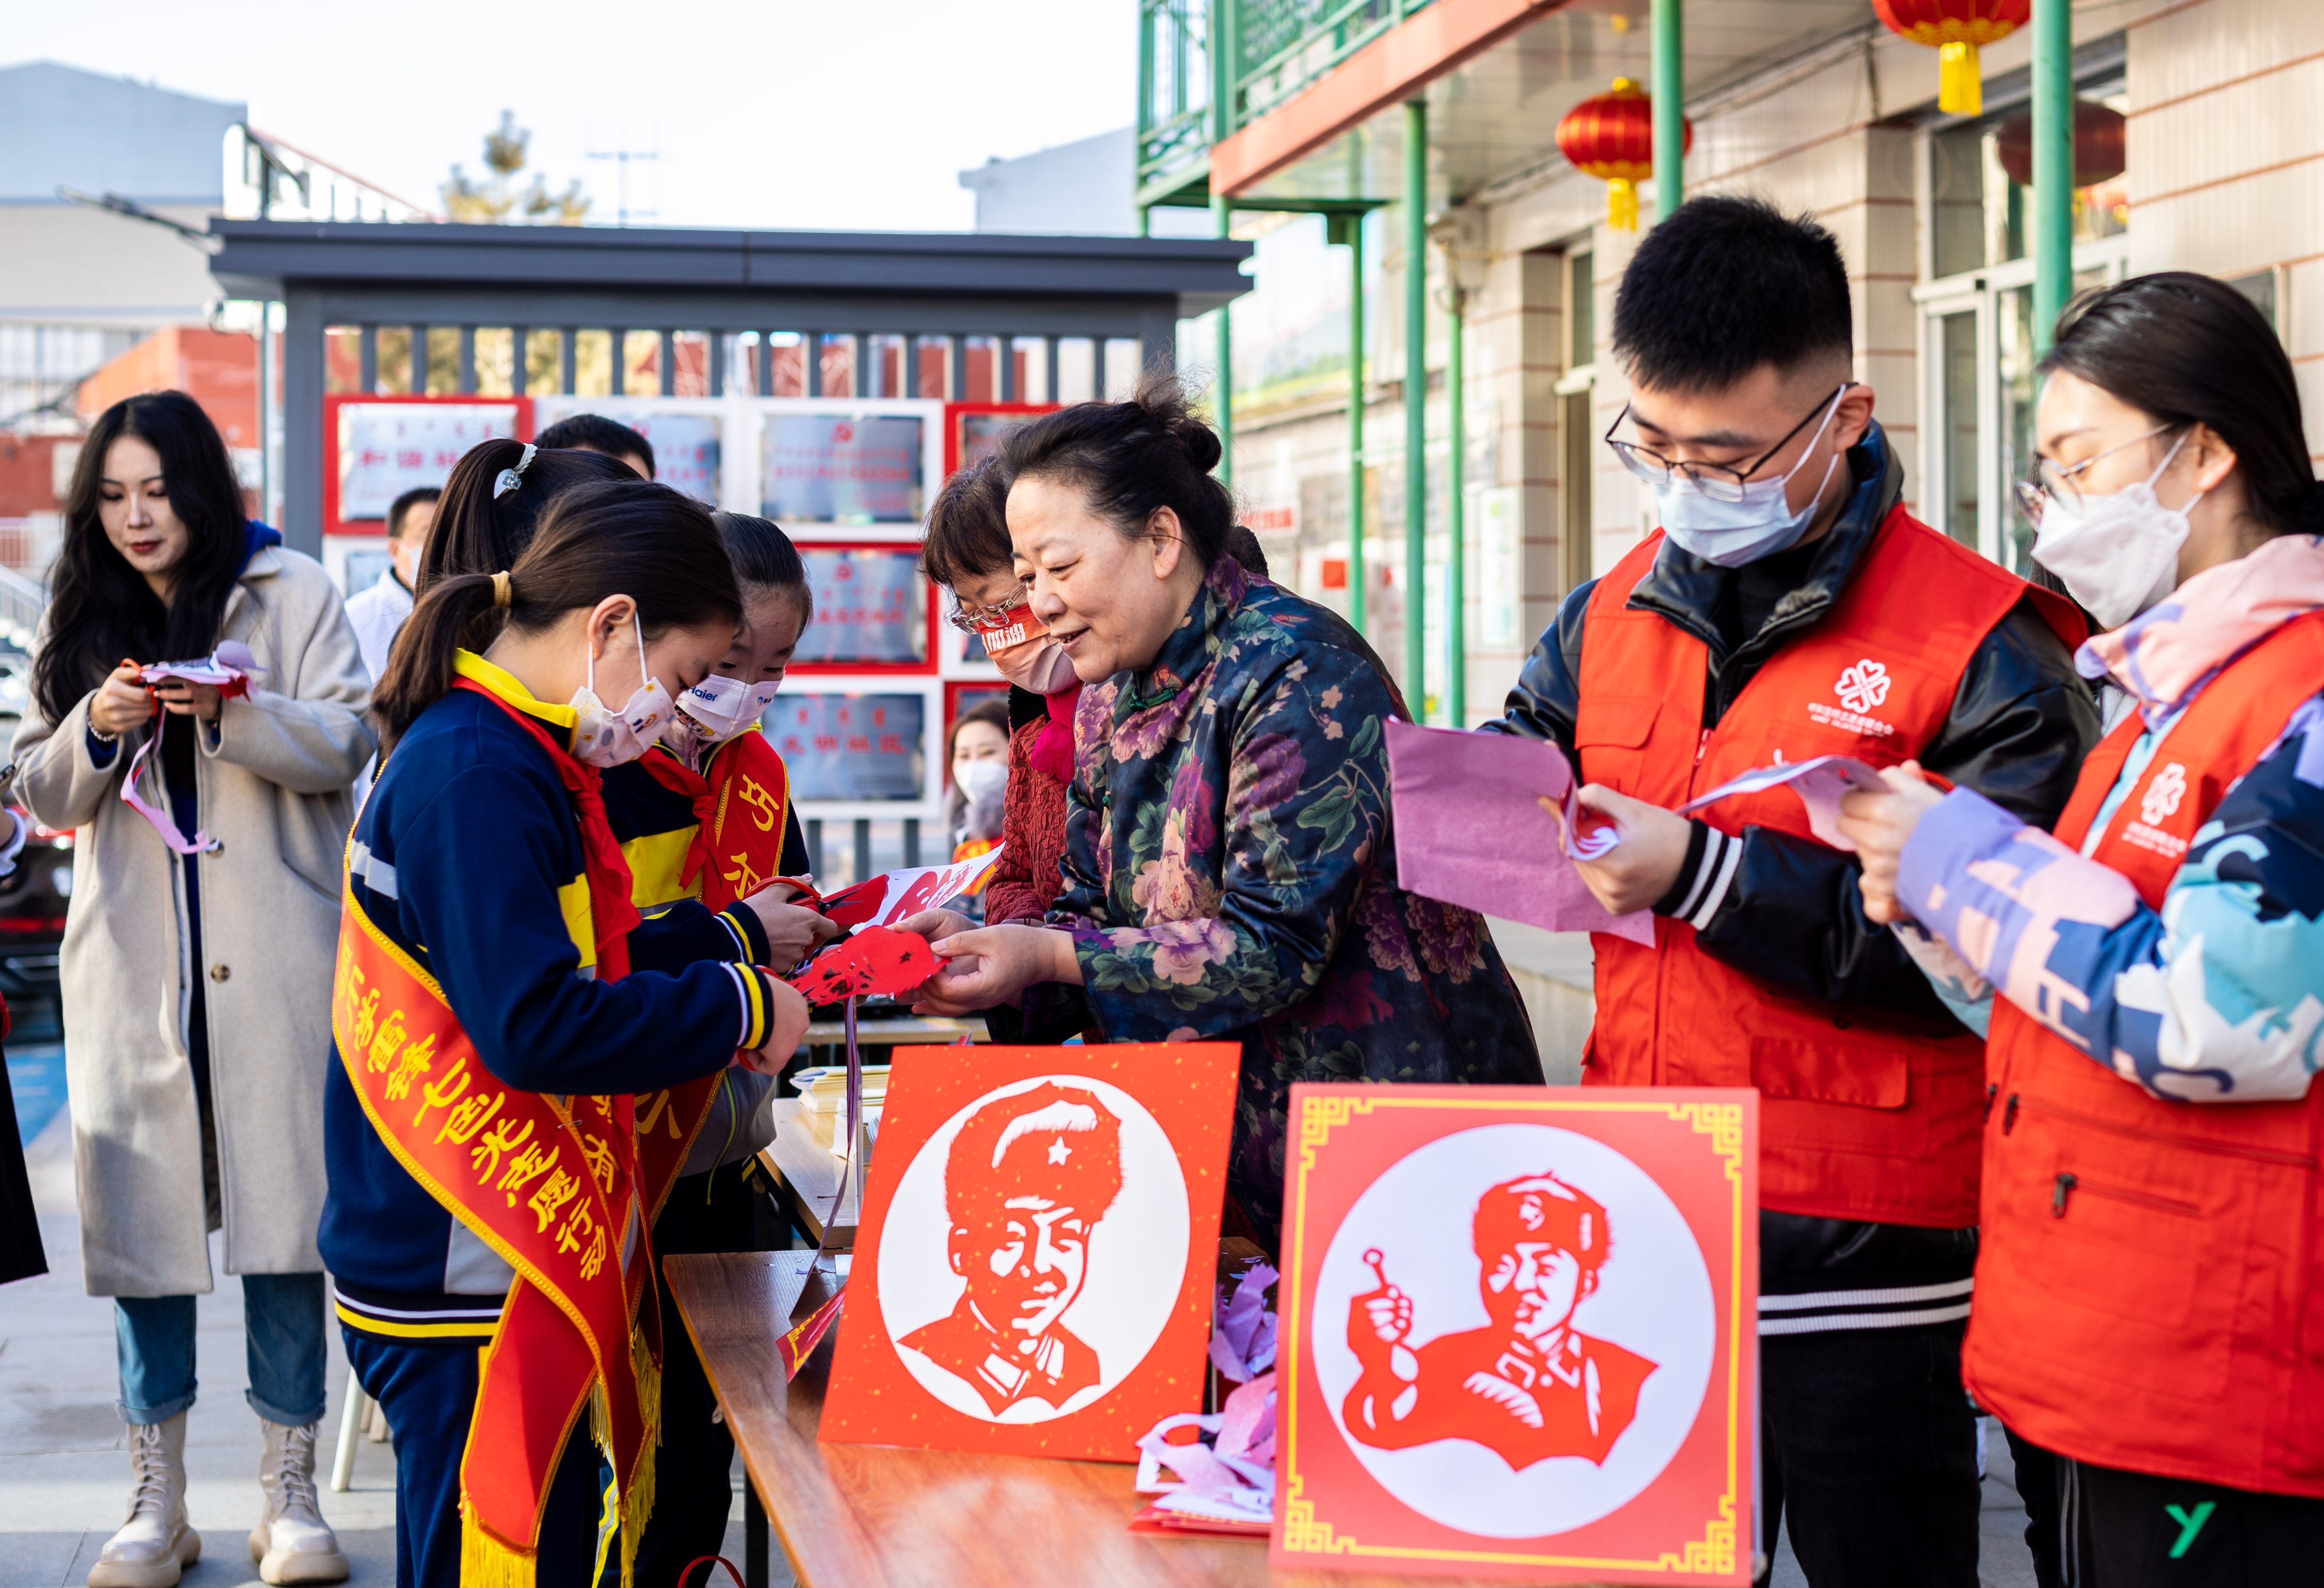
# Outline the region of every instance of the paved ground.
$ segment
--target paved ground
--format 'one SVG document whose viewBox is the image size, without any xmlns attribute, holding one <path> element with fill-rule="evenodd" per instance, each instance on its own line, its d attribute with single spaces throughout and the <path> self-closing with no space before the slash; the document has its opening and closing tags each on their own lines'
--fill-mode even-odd
<svg viewBox="0 0 2324 1588">
<path fill-rule="evenodd" d="M 119 1525 L 129 1485 L 123 1430 L 115 1408 L 116 1378 L 111 1302 L 82 1293 L 67 1119 L 60 1109 L 28 1149 L 50 1275 L 0 1288 L 0 1588 L 46 1588 L 81 1583 L 103 1543 Z M 188 1417 L 189 1512 L 205 1544 L 204 1562 L 186 1578 L 189 1588 L 236 1588 L 257 1581 L 244 1542 L 262 1507 L 256 1475 L 262 1445 L 256 1416 L 247 1408 L 239 1282 L 229 1279 L 198 1303 L 198 1365 L 202 1394 Z M 394 1582 L 394 1460 L 390 1445 L 364 1441 L 359 1450 L 351 1492 L 322 1494 L 323 1509 L 355 1565 L 351 1583 L 360 1588 L 391 1588 Z M 319 1483 L 327 1483 L 348 1374 L 337 1331 L 332 1328 Z M 725 1553 L 740 1565 L 739 1489 Z M 12 1076 L 38 1066 L 10 1054 Z"/>
<path fill-rule="evenodd" d="M 67 1117 L 42 1095 L 49 1115 L 27 1151 L 51 1274 L 0 1288 L 0 1588 L 51 1588 L 84 1583 L 90 1564 L 121 1519 L 129 1473 L 118 1417 L 111 1302 L 82 1293 Z M 189 1511 L 207 1545 L 204 1565 L 186 1579 L 192 1588 L 236 1588 L 256 1582 L 243 1542 L 261 1507 L 255 1474 L 261 1445 L 257 1419 L 246 1408 L 239 1284 L 230 1279 L 198 1304 L 198 1368 L 204 1389 L 189 1422 Z M 393 1457 L 389 1445 L 364 1441 L 349 1493 L 323 1492 L 324 1510 L 354 1563 L 356 1588 L 386 1588 L 394 1583 Z M 2011 1482 L 2007 1447 L 1997 1430 L 1989 1443 L 1981 1577 L 1987 1588 L 2034 1588 L 2031 1563 L 2022 1542 L 2023 1513 Z M 348 1371 L 334 1327 L 319 1482 L 327 1482 L 328 1454 L 336 1439 Z M 51 1072 L 47 1049 L 9 1054 L 11 1075 L 42 1087 Z M 1786 1543 L 1778 1545 L 1776 1588 L 1806 1588 Z M 741 1563 L 739 1489 L 725 1553 Z M 15 1095 L 26 1113 L 25 1085 Z"/>
</svg>

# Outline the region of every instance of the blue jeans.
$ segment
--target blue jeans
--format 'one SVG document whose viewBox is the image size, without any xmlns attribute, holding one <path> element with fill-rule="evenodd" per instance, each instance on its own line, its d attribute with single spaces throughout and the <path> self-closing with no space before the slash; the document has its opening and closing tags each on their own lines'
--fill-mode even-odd
<svg viewBox="0 0 2324 1588">
<path fill-rule="evenodd" d="M 318 1423 L 325 1408 L 324 1275 L 318 1273 L 243 1275 L 250 1407 L 266 1420 L 292 1427 Z M 196 1401 L 195 1297 L 115 1297 L 120 1388 L 119 1409 L 125 1422 L 141 1425 L 163 1422 L 188 1409 Z"/>
</svg>

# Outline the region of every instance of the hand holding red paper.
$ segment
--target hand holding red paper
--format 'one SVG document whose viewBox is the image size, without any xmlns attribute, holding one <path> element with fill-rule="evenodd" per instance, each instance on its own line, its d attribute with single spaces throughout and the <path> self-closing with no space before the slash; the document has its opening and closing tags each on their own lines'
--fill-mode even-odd
<svg viewBox="0 0 2324 1588">
<path fill-rule="evenodd" d="M 878 995 L 897 996 L 913 990 L 937 970 L 936 960 L 925 940 L 915 935 L 883 927 L 864 928 L 817 959 L 788 983 L 815 1006 L 844 1003 L 848 998 Z"/>
<path fill-rule="evenodd" d="M 1902 850 L 1926 811 L 1943 798 L 1943 790 L 1923 775 L 1918 762 L 1910 761 L 1882 771 L 1877 789 L 1852 789 L 1839 799 L 1836 831 L 1858 854 L 1862 869 L 1860 890 L 1868 917 L 1885 925 L 1911 919 L 1895 894 Z"/>
<path fill-rule="evenodd" d="M 906 869 L 882 873 L 823 899 L 823 912 L 842 928 L 863 925 L 891 927 L 919 912 L 936 909 L 973 891 L 999 862 L 1005 845 L 998 845 L 991 851 L 945 866 Z"/>
<path fill-rule="evenodd" d="M 957 932 L 930 943 L 931 950 L 948 964 L 923 985 L 914 1012 L 949 1016 L 963 1015 L 1004 1004 L 1019 1005 L 1026 988 L 1047 981 L 1080 985 L 1082 974 L 1070 934 L 1060 929 L 1012 924 Z"/>
<path fill-rule="evenodd" d="M 255 660 L 248 648 L 237 642 L 223 641 L 209 657 L 193 660 L 155 663 L 137 669 L 136 676 L 149 694 L 173 715 L 192 715 L 204 723 L 215 722 L 221 699 L 245 696 Z M 152 825 L 173 852 L 187 855 L 208 853 L 218 845 L 205 831 L 187 838 L 164 808 L 139 794 L 139 779 L 166 729 L 166 716 L 133 758 L 124 780 L 121 797 Z M 106 682 L 109 688 L 127 672 L 132 664 L 127 663 Z"/>
</svg>

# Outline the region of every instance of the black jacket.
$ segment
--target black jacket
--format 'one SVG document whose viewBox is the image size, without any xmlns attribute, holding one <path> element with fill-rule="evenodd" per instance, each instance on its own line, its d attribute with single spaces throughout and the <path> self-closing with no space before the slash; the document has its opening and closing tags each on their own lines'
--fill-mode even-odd
<svg viewBox="0 0 2324 1588">
<path fill-rule="evenodd" d="M 1693 921 L 1704 953 L 1802 998 L 1867 1008 L 1886 1024 L 1960 1030 L 1895 937 L 1864 914 L 1856 857 L 1810 840 L 1755 826 L 1731 840 L 1695 820 L 1687 863 L 1655 910 Z M 1876 531 L 1903 497 L 1904 470 L 1876 425 L 1847 457 L 1855 490 L 1832 530 L 1810 546 L 1741 570 L 1716 567 L 1667 542 L 1626 605 L 1655 614 L 1704 642 L 1709 652 L 1703 724 L 1715 725 L 1768 658 L 1822 618 L 1854 573 Z M 2024 820 L 2048 828 L 2061 814 L 2099 728 L 2092 694 L 2073 669 L 2071 653 L 2029 602 L 2022 601 L 1987 637 L 1971 659 L 1943 726 L 1919 758 L 1926 769 L 1976 789 Z M 1572 755 L 1585 612 L 1595 582 L 1571 591 L 1524 669 L 1493 731 L 1553 740 Z M 1838 1255 L 1832 1221 L 1781 1219 L 1821 1257 Z M 1769 1275 L 1792 1268 L 1778 1253 L 1779 1232 L 1766 1229 Z M 1763 584 L 1771 568 L 1793 572 L 1797 582 L 1772 593 Z M 1855 1243 L 1848 1268 L 1875 1255 Z M 1723 891 L 1705 882 L 1725 872 Z"/>
</svg>

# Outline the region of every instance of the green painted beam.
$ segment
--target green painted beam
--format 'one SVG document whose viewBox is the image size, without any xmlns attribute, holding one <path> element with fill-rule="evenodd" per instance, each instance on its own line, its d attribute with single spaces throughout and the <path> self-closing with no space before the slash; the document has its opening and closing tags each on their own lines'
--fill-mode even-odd
<svg viewBox="0 0 2324 1588">
<path fill-rule="evenodd" d="M 1233 421 L 1231 302 L 1224 303 L 1213 311 L 1216 316 L 1216 367 L 1213 386 L 1213 420 L 1221 440 L 1222 453 L 1215 472 L 1222 481 L 1231 485 L 1233 477 Z M 1231 201 L 1222 196 L 1213 200 L 1215 235 L 1223 238 L 1230 236 L 1233 207 Z"/>
<path fill-rule="evenodd" d="M 1463 342 L 1465 306 L 1455 262 L 1447 257 L 1447 272 L 1450 282 L 1447 324 L 1448 349 L 1447 362 L 1448 423 L 1446 623 L 1449 676 L 1445 681 L 1446 724 L 1456 728 L 1468 726 L 1465 690 L 1467 663 L 1465 622 L 1465 375 Z"/>
<path fill-rule="evenodd" d="M 1331 214 L 1327 218 L 1327 241 L 1350 248 L 1351 284 L 1348 410 L 1350 457 L 1348 522 L 1349 620 L 1360 634 L 1366 626 L 1366 590 L 1363 574 L 1364 533 L 1365 306 L 1362 231 L 1365 212 Z"/>
<path fill-rule="evenodd" d="M 1683 0 L 1652 0 L 1650 26 L 1652 55 L 1652 154 L 1655 197 L 1655 220 L 1668 219 L 1683 200 L 1684 79 L 1683 44 Z"/>
<path fill-rule="evenodd" d="M 1405 105 L 1403 207 L 1405 222 L 1406 354 L 1403 397 L 1406 420 L 1405 486 L 1404 693 L 1415 721 L 1426 721 L 1425 646 L 1425 626 L 1426 466 L 1425 460 L 1427 259 L 1427 108 L 1425 100 L 1411 100 Z"/>
<path fill-rule="evenodd" d="M 2072 292 L 2072 212 L 2073 120 L 2072 49 L 2070 0 L 2034 0 L 2032 70 L 2033 248 L 2035 268 L 2033 300 L 2036 353 L 2046 353 L 2052 344 L 2055 324 Z"/>
</svg>

